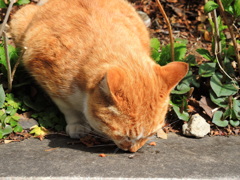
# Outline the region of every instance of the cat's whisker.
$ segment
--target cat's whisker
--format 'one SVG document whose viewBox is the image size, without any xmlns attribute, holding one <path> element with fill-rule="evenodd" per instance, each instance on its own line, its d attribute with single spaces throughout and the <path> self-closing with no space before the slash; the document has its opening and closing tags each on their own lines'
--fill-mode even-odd
<svg viewBox="0 0 240 180">
<path fill-rule="evenodd" d="M 164 129 L 172 125 L 173 124 L 177 123 L 178 122 L 183 120 L 178 119 L 180 120 L 177 120 L 171 123 L 166 126 L 162 127 L 162 129 Z"/>
<path fill-rule="evenodd" d="M 85 129 L 89 131 L 92 136 L 106 140 L 110 140 L 104 136 L 104 135 L 99 133 L 95 131 L 90 128 L 87 127 L 83 125 L 79 125 L 81 126 L 85 128 Z M 85 133 L 85 135 L 88 135 L 90 133 Z"/>
<path fill-rule="evenodd" d="M 90 148 L 101 147 L 114 146 L 116 146 L 116 144 L 101 144 L 99 145 L 90 146 L 92 147 Z"/>
<path fill-rule="evenodd" d="M 114 154 L 116 154 L 119 150 L 118 146 L 114 151 Z"/>
</svg>

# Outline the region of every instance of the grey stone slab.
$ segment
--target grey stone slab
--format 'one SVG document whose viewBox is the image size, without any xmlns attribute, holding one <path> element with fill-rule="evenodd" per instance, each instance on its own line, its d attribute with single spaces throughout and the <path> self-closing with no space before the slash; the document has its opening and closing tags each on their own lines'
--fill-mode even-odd
<svg viewBox="0 0 240 180">
<path fill-rule="evenodd" d="M 180 136 L 174 134 L 170 134 L 168 140 L 156 139 L 158 138 L 151 139 L 158 144 L 155 146 L 146 145 L 138 152 L 134 154 L 121 151 L 114 153 L 117 146 L 97 147 L 88 148 L 81 144 L 69 145 L 68 142 L 75 141 L 65 136 L 52 135 L 42 141 L 35 139 L 29 139 L 22 142 L 6 144 L 0 145 L 0 177 L 101 177 L 106 178 L 108 177 L 123 178 L 196 178 L 201 179 L 206 178 L 210 178 L 240 179 L 240 136 L 222 137 L 206 137 L 202 139 L 188 138 Z M 99 157 L 99 153 L 105 153 L 108 157 Z M 129 158 L 130 154 L 134 156 L 132 159 Z"/>
</svg>

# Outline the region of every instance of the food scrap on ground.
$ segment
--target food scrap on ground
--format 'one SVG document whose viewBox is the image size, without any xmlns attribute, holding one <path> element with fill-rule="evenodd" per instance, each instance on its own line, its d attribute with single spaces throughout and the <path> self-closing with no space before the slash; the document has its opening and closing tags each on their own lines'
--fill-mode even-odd
<svg viewBox="0 0 240 180">
<path fill-rule="evenodd" d="M 152 141 L 154 142 L 150 142 L 149 145 L 152 146 L 156 146 L 156 142 Z"/>
<path fill-rule="evenodd" d="M 106 154 L 102 153 L 103 154 L 99 154 L 99 157 L 106 157 Z"/>
</svg>

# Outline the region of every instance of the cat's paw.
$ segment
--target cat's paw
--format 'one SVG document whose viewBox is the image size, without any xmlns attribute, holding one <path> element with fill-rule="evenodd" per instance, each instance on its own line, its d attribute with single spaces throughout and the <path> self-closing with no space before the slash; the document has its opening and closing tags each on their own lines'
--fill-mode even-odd
<svg viewBox="0 0 240 180">
<path fill-rule="evenodd" d="M 91 132 L 89 131 L 91 131 L 89 127 L 86 127 L 80 124 L 70 124 L 66 126 L 66 132 L 71 138 L 78 139 L 83 136 L 84 136 L 89 133 Z"/>
</svg>

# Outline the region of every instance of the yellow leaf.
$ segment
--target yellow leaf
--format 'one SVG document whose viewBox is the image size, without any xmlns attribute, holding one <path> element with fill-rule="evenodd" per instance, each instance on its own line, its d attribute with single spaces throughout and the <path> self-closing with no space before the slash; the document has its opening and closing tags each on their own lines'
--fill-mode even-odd
<svg viewBox="0 0 240 180">
<path fill-rule="evenodd" d="M 47 129 L 43 127 L 39 127 L 36 125 L 34 126 L 33 127 L 30 133 L 30 134 L 34 134 L 35 138 L 37 136 L 44 136 L 48 134 L 49 133 Z"/>
</svg>

